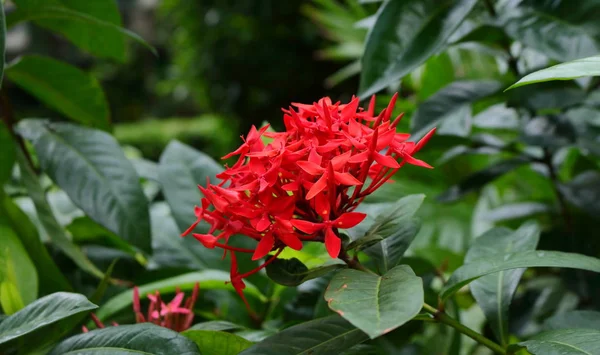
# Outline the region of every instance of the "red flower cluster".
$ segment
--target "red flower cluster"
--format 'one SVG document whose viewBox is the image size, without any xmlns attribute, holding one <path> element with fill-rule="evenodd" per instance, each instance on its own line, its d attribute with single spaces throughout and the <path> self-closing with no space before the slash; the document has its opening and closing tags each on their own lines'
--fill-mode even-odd
<svg viewBox="0 0 600 355">
<path fill-rule="evenodd" d="M 375 101 L 373 96 L 367 109 L 359 108 L 359 98 L 353 98 L 348 104 L 334 103 L 326 97 L 311 105 L 295 104 L 284 112 L 285 132 L 276 133 L 267 131 L 268 126 L 259 129 L 252 128 L 241 146 L 223 159 L 238 156 L 237 162 L 217 176 L 222 181 L 216 185 L 208 182 L 206 187 L 199 186 L 203 196 L 201 206 L 194 209 L 197 220 L 182 236 L 190 234 L 201 220 L 206 221 L 211 227 L 207 234 L 191 234 L 207 248 L 222 248 L 231 255 L 231 282 L 243 299 L 244 279 L 263 268 L 275 259 L 286 246 L 299 251 L 305 241 L 324 242 L 330 257 L 337 258 L 342 248 L 338 230 L 354 227 L 365 218 L 365 214 L 353 211 L 363 199 L 384 184 L 405 163 L 430 168 L 428 164 L 413 157 L 433 135 L 434 129 L 417 143 L 407 141 L 409 134 L 395 132 L 402 115 L 390 120 L 397 94 L 379 115 L 374 115 Z M 236 252 L 252 253 L 252 260 L 261 259 L 275 249 L 275 254 L 256 269 L 240 274 L 237 267 Z M 239 235 L 249 237 L 259 242 L 254 250 L 229 246 L 230 237 Z M 263 137 L 271 141 L 267 144 L 263 141 Z"/>
</svg>

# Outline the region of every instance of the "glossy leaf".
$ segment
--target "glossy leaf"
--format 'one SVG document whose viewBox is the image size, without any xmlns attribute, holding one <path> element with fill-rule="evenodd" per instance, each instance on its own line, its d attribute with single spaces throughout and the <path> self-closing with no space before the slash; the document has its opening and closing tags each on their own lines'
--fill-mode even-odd
<svg viewBox="0 0 600 355">
<path fill-rule="evenodd" d="M 97 306 L 87 300 L 83 295 L 71 293 L 58 292 L 39 299 L 18 312 L 7 318 L 0 323 L 0 349 L 5 348 L 9 348 L 17 344 L 21 347 L 26 343 L 29 347 L 33 344 L 27 344 L 27 340 L 33 340 L 36 346 L 40 346 L 48 342 L 58 339 L 71 329 L 66 327 L 64 321 L 72 326 L 76 325 L 70 322 L 72 318 L 81 320 L 80 314 L 97 308 Z"/>
<path fill-rule="evenodd" d="M 220 331 L 239 330 L 244 328 L 243 326 L 232 323 L 232 322 L 220 320 L 215 320 L 213 321 L 209 321 L 196 324 L 192 326 L 189 330 L 201 330 Z"/>
<path fill-rule="evenodd" d="M 0 154 L 0 185 L 3 185 L 10 178 L 15 161 L 15 142 L 12 137 L 4 122 L 0 122 L 0 151 L 2 151 L 2 154 Z"/>
<path fill-rule="evenodd" d="M 589 170 L 578 175 L 568 183 L 559 185 L 559 188 L 569 202 L 586 212 L 591 216 L 598 216 L 600 213 L 600 172 Z"/>
<path fill-rule="evenodd" d="M 16 290 L 23 305 L 27 305 L 37 299 L 38 291 L 38 275 L 35 267 L 23 244 L 12 229 L 5 225 L 0 224 L 0 234 L 2 241 L 0 245 L 0 283 L 12 283 L 16 286 Z M 7 312 L 5 308 L 5 313 L 10 314 L 15 312 Z M 4 306 L 3 302 L 0 302 Z"/>
<path fill-rule="evenodd" d="M 552 208 L 547 204 L 536 202 L 521 202 L 517 203 L 506 204 L 490 210 L 486 212 L 481 216 L 488 221 L 496 222 L 531 217 L 535 215 L 551 212 Z"/>
<path fill-rule="evenodd" d="M 109 108 L 103 91 L 98 81 L 91 75 L 63 62 L 44 56 L 31 55 L 22 57 L 7 67 L 6 74 L 7 78 L 41 101 L 49 107 L 63 114 L 72 120 L 87 125 L 106 130 L 110 127 Z"/>
<path fill-rule="evenodd" d="M 182 335 L 193 341 L 197 345 L 199 350 L 202 355 L 237 355 L 242 351 L 253 345 L 253 343 L 237 335 L 221 331 L 205 330 L 189 330 L 182 333 Z"/>
<path fill-rule="evenodd" d="M 417 315 L 422 308 L 424 296 L 422 280 L 414 274 L 411 268 L 405 265 L 400 265 L 390 270 L 382 276 L 351 269 L 342 270 L 335 275 L 327 288 L 324 296 L 330 308 L 339 314 L 355 326 L 365 332 L 372 339 L 389 332 L 407 322 Z"/>
<path fill-rule="evenodd" d="M 580 328 L 581 329 L 594 329 L 600 331 L 600 312 L 588 310 L 576 310 L 574 311 L 566 312 L 557 314 L 545 320 L 543 326 L 545 330 L 570 329 Z"/>
<path fill-rule="evenodd" d="M 205 270 L 200 272 L 193 272 L 143 285 L 139 285 L 139 291 L 140 297 L 144 298 L 147 294 L 157 290 L 162 294 L 174 293 L 178 287 L 183 291 L 191 290 L 198 281 L 202 290 L 234 290 L 230 283 L 225 283 L 230 281 L 229 273 L 217 270 Z M 127 290 L 109 299 L 96 313 L 99 318 L 103 320 L 108 319 L 115 314 L 123 309 L 131 307 L 133 296 L 133 290 Z M 244 291 L 246 295 L 256 297 L 262 301 L 266 300 L 265 296 L 253 285 L 245 280 L 246 286 Z"/>
<path fill-rule="evenodd" d="M 476 0 L 443 1 L 429 0 L 425 1 L 419 0 L 388 0 L 379 8 L 375 24 L 368 34 L 365 50 L 362 60 L 362 69 L 360 83 L 360 97 L 364 98 L 396 82 L 425 62 L 428 58 L 442 49 L 453 32 L 462 22 L 474 7 Z"/>
<path fill-rule="evenodd" d="M 345 264 L 333 264 L 310 269 L 299 260 L 297 258 L 287 259 L 281 259 L 277 258 L 266 267 L 266 272 L 270 279 L 282 285 L 289 286 L 297 286 L 309 280 L 323 276 L 331 272 L 345 267 Z"/>
<path fill-rule="evenodd" d="M 483 311 L 494 333 L 501 344 L 506 345 L 508 341 L 508 313 L 511 302 L 520 280 L 525 269 L 512 269 L 481 277 L 471 283 L 470 289 L 473 296 Z M 484 260 L 490 256 L 520 251 L 535 250 L 539 239 L 540 229 L 534 224 L 526 224 L 514 232 L 505 228 L 494 228 L 476 239 L 469 249 L 465 257 L 465 264 L 478 260 Z"/>
<path fill-rule="evenodd" d="M 570 80 L 583 77 L 600 75 L 600 56 L 591 56 L 593 57 L 584 58 L 560 64 L 528 74 L 517 82 L 505 90 L 509 90 L 518 87 L 536 83 L 557 80 Z"/>
<path fill-rule="evenodd" d="M 588 355 L 597 354 L 600 347 L 600 330 L 584 329 L 564 329 L 545 332 L 535 336 L 530 340 L 524 341 L 517 344 L 527 349 L 527 351 L 533 355 Z"/>
<path fill-rule="evenodd" d="M 126 241 L 144 251 L 150 251 L 150 226 L 148 202 L 142 191 L 138 176 L 118 144 L 113 137 L 104 132 L 66 123 L 48 123 L 41 120 L 26 120 L 20 122 L 18 127 L 19 133 L 33 143 L 42 168 L 69 196 L 73 202 L 93 219 L 121 237 Z"/>
<path fill-rule="evenodd" d="M 421 224 L 419 219 L 402 219 L 404 220 L 399 220 L 395 223 L 390 235 L 380 242 L 364 250 L 366 254 L 370 256 L 377 263 L 379 271 L 385 272 L 396 266 L 400 261 L 419 231 Z"/>
<path fill-rule="evenodd" d="M 198 184 L 205 185 L 208 177 L 213 184 L 217 182 L 215 175 L 221 172 L 223 168 L 207 155 L 192 148 L 178 141 L 172 141 L 166 148 L 160 157 L 159 168 L 159 179 L 163 188 L 163 192 L 181 232 L 185 231 L 196 219 L 194 212 L 194 206 L 200 205 L 201 194 L 197 187 Z"/>
<path fill-rule="evenodd" d="M 464 81 L 456 81 L 446 86 L 430 97 L 420 105 L 414 114 L 411 121 L 411 131 L 419 136 L 424 134 L 428 130 L 439 124 L 446 118 L 451 117 L 452 114 L 477 101 L 501 91 L 502 84 L 496 81 L 490 80 L 466 80 Z"/>
<path fill-rule="evenodd" d="M 574 253 L 569 253 L 554 251 L 525 251 L 499 255 L 491 256 L 487 258 L 474 261 L 459 268 L 453 273 L 440 293 L 441 299 L 446 299 L 451 296 L 462 287 L 483 276 L 493 274 L 502 271 L 520 268 L 539 267 L 551 267 L 581 269 L 600 273 L 600 259 Z"/>
<path fill-rule="evenodd" d="M 318 319 L 302 323 L 288 328 L 269 337 L 240 353 L 240 355 L 326 355 L 339 353 L 355 345 L 366 341 L 369 337 L 364 333 L 342 318 L 336 315 Z"/>
<path fill-rule="evenodd" d="M 60 249 L 83 270 L 99 278 L 103 278 L 103 274 L 88 258 L 77 245 L 72 242 L 67 233 L 57 221 L 53 211 L 46 198 L 45 192 L 38 179 L 28 162 L 20 148 L 17 152 L 17 161 L 20 169 L 22 181 L 25 187 L 26 187 L 35 207 L 36 212 L 43 227 L 52 242 Z"/>
<path fill-rule="evenodd" d="M 128 354 L 128 350 L 135 354 L 162 355 L 178 354 L 183 355 L 200 355 L 197 347 L 192 341 L 172 330 L 149 323 L 143 323 L 132 325 L 121 325 L 117 327 L 108 327 L 81 334 L 68 338 L 56 346 L 48 355 L 77 354 L 88 355 L 111 354 L 123 353 Z"/>
</svg>

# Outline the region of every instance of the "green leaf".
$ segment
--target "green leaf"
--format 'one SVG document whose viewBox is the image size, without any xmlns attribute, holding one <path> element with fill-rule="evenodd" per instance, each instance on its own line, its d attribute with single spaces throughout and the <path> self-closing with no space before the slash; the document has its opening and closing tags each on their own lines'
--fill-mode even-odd
<svg viewBox="0 0 600 355">
<path fill-rule="evenodd" d="M 149 323 L 131 325 L 122 325 L 100 329 L 74 336 L 65 340 L 56 346 L 48 355 L 79 354 L 86 355 L 131 354 L 141 354 L 164 355 L 176 354 L 185 355 L 200 355 L 197 347 L 192 341 L 172 330 Z"/>
<path fill-rule="evenodd" d="M 491 256 L 484 259 L 476 260 L 459 268 L 453 273 L 440 293 L 441 299 L 447 299 L 455 293 L 462 287 L 483 276 L 496 273 L 502 271 L 520 268 L 539 267 L 551 267 L 581 269 L 596 272 L 600 272 L 600 259 L 574 253 L 569 253 L 553 251 L 525 251 L 499 255 Z"/>
<path fill-rule="evenodd" d="M 0 186 L 10 179 L 15 161 L 15 142 L 12 137 L 7 127 L 4 122 L 0 122 L 0 150 L 3 154 L 0 154 Z"/>
<path fill-rule="evenodd" d="M 492 165 L 469 176 L 458 184 L 454 185 L 437 197 L 438 200 L 442 202 L 452 202 L 456 201 L 468 193 L 479 190 L 492 181 L 526 163 L 527 163 L 527 160 L 523 158 L 511 158 Z"/>
<path fill-rule="evenodd" d="M 508 315 L 509 307 L 522 275 L 526 269 L 514 269 L 496 273 L 492 275 L 484 276 L 470 284 L 471 293 L 483 311 L 495 335 L 502 345 L 508 344 Z M 499 254 L 505 254 L 517 251 L 535 250 L 539 239 L 540 229 L 534 224 L 525 224 L 515 232 L 503 227 L 492 229 L 476 239 L 469 249 L 465 257 L 465 264 L 478 260 L 483 260 L 491 256 Z"/>
<path fill-rule="evenodd" d="M 556 314 L 555 315 L 545 320 L 543 326 L 544 330 L 571 329 L 577 328 L 594 329 L 600 331 L 600 312 L 585 310 L 577 310 Z"/>
<path fill-rule="evenodd" d="M 143 285 L 139 285 L 139 292 L 141 299 L 150 292 L 158 291 L 162 294 L 173 293 L 179 287 L 182 291 L 191 290 L 196 282 L 199 282 L 201 290 L 229 290 L 234 291 L 233 287 L 229 284 L 230 278 L 229 273 L 218 270 L 205 270 L 200 272 L 193 272 Z M 115 314 L 120 311 L 131 306 L 133 297 L 133 290 L 127 290 L 115 296 L 109 300 L 100 308 L 96 314 L 102 320 L 108 319 Z M 265 296 L 253 285 L 246 280 L 245 294 L 251 296 L 255 297 L 262 301 L 266 301 Z"/>
<path fill-rule="evenodd" d="M 582 210 L 587 212 L 590 216 L 595 217 L 600 214 L 600 172 L 589 170 L 578 175 L 568 183 L 559 185 L 559 189 L 568 201 Z"/>
<path fill-rule="evenodd" d="M 202 355 L 238 355 L 239 353 L 253 345 L 253 343 L 237 335 L 221 331 L 203 330 L 187 330 L 181 334 L 193 341 L 198 347 Z"/>
<path fill-rule="evenodd" d="M 498 207 L 485 212 L 482 214 L 482 218 L 488 221 L 495 222 L 532 217 L 532 216 L 550 212 L 553 209 L 549 205 L 537 202 L 520 202 L 516 203 L 504 204 Z"/>
<path fill-rule="evenodd" d="M 16 284 L 11 280 L 4 279 L 0 281 L 0 305 L 2 310 L 4 314 L 8 315 L 12 315 L 20 310 L 25 307 L 18 289 Z M 9 262 L 11 260 L 6 260 Z"/>
<path fill-rule="evenodd" d="M 440 124 L 443 120 L 448 118 L 466 107 L 468 108 L 472 103 L 492 95 L 500 91 L 502 87 L 502 83 L 492 80 L 467 80 L 463 81 L 456 81 L 446 86 L 434 94 L 421 104 L 413 116 L 411 122 L 411 132 L 419 136 L 421 136 L 428 130 Z"/>
<path fill-rule="evenodd" d="M 28 253 L 18 237 L 12 229 L 5 225 L 0 224 L 0 236 L 2 236 L 2 243 L 0 247 L 0 276 L 0 283 L 6 282 L 14 284 L 24 306 L 29 304 L 38 298 L 38 275 L 35 267 Z M 15 312 L 8 313 L 4 313 L 11 314 Z"/>
<path fill-rule="evenodd" d="M 558 80 L 570 80 L 583 77 L 592 76 L 600 76 L 600 56 L 591 56 L 593 57 L 584 58 L 560 64 L 528 74 L 517 82 L 506 89 L 505 91 L 518 87 L 537 83 Z"/>
<path fill-rule="evenodd" d="M 106 130 L 110 127 L 109 108 L 103 91 L 98 81 L 91 75 L 63 62 L 44 56 L 31 55 L 22 57 L 7 67 L 6 72 L 7 78 L 37 98 L 49 107 L 56 110 L 71 119 L 83 124 Z"/>
<path fill-rule="evenodd" d="M 150 252 L 150 225 L 148 203 L 141 187 L 139 179 L 133 167 L 113 137 L 104 132 L 67 123 L 50 123 L 40 120 L 27 120 L 19 122 L 18 132 L 33 143 L 42 168 L 69 196 L 71 200 L 91 218 L 133 245 L 144 251 Z"/>
<path fill-rule="evenodd" d="M 16 346 L 20 348 L 25 345 L 30 346 L 42 346 L 61 337 L 73 327 L 77 322 L 73 323 L 71 319 L 81 320 L 81 313 L 97 308 L 97 306 L 87 300 L 84 295 L 63 292 L 59 292 L 41 298 L 6 319 L 0 323 L 0 349 L 10 349 L 11 346 Z M 29 343 L 33 340 L 33 344 Z"/>
<path fill-rule="evenodd" d="M 189 330 L 203 330 L 220 331 L 237 330 L 244 329 L 244 327 L 233 323 L 228 321 L 218 320 L 213 321 L 209 321 L 196 324 L 192 326 Z"/>
<path fill-rule="evenodd" d="M 525 347 L 530 354 L 535 355 L 589 355 L 598 354 L 598 349 L 600 349 L 600 330 L 584 329 L 565 329 L 541 333 L 530 340 L 518 343 L 518 345 L 510 348 L 518 349 L 518 346 Z"/>
<path fill-rule="evenodd" d="M 7 20 L 9 24 L 14 24 L 24 20 L 33 20 L 35 24 L 60 34 L 77 46 L 93 55 L 115 59 L 121 62 L 125 61 L 126 56 L 125 39 L 122 33 L 117 29 L 121 27 L 121 18 L 116 1 L 89 1 L 67 0 L 16 0 L 17 11 L 13 14 Z"/>
<path fill-rule="evenodd" d="M 367 335 L 337 315 L 321 318 L 293 326 L 286 329 L 269 337 L 240 353 L 240 355 L 327 355 L 336 354 L 368 339 Z"/>
<path fill-rule="evenodd" d="M 431 56 L 444 48 L 448 39 L 474 7 L 476 0 L 441 1 L 435 0 L 388 0 L 379 8 L 375 24 L 368 34 L 362 62 L 359 96 L 364 98 L 396 82 L 422 64 Z"/>
<path fill-rule="evenodd" d="M 424 294 L 422 280 L 414 274 L 411 268 L 406 265 L 399 265 L 381 276 L 352 269 L 342 270 L 335 275 L 327 288 L 324 296 L 330 308 L 339 314 L 355 326 L 365 332 L 372 339 L 389 332 L 407 322 L 417 315 L 422 308 L 424 300 Z"/>
<path fill-rule="evenodd" d="M 296 258 L 288 259 L 280 259 L 278 258 L 266 266 L 266 271 L 269 278 L 277 283 L 287 286 L 297 286 L 309 280 L 323 276 L 333 271 L 345 267 L 345 264 L 335 264 L 309 269 L 302 262 Z"/>
<path fill-rule="evenodd" d="M 379 243 L 376 244 L 364 250 L 367 255 L 374 259 L 378 266 L 378 268 L 381 272 L 385 272 L 398 265 L 404 254 L 416 236 L 420 228 L 421 224 L 419 219 L 414 218 L 409 220 L 399 220 L 394 223 L 394 226 L 390 235 Z"/>
<path fill-rule="evenodd" d="M 6 49 L 6 35 L 7 29 L 5 15 L 3 6 L 0 6 L 0 87 L 2 86 L 4 70 L 5 65 Z"/>
<path fill-rule="evenodd" d="M 223 168 L 207 155 L 192 148 L 178 141 L 174 140 L 166 148 L 160 157 L 159 166 L 159 179 L 163 188 L 163 192 L 181 232 L 185 231 L 196 219 L 194 212 L 194 206 L 199 205 L 202 196 L 197 187 L 198 184 L 205 185 L 208 177 L 213 184 L 217 182 L 215 175 L 221 172 Z"/>
</svg>

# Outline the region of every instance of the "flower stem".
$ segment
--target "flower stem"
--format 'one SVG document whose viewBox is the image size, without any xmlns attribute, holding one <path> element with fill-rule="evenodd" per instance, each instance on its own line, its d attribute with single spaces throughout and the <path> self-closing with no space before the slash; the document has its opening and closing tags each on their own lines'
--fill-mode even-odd
<svg viewBox="0 0 600 355">
<path fill-rule="evenodd" d="M 424 303 L 423 308 L 426 312 L 431 313 L 434 319 L 451 327 L 455 329 L 461 333 L 469 337 L 490 349 L 496 353 L 501 354 L 507 354 L 504 348 L 498 344 L 479 333 L 464 325 L 448 315 L 444 312 L 440 311 L 426 303 Z"/>
</svg>

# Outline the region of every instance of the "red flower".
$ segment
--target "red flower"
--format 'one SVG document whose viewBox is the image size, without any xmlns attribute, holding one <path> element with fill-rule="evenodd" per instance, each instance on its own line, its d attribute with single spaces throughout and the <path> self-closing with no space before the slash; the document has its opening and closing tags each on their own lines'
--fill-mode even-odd
<svg viewBox="0 0 600 355">
<path fill-rule="evenodd" d="M 207 183 L 199 188 L 204 196 L 199 207 L 195 209 L 196 221 L 182 236 L 191 234 L 207 248 L 223 248 L 231 257 L 231 283 L 247 305 L 243 292 L 245 286 L 243 279 L 260 270 L 275 259 L 285 247 L 300 250 L 304 241 L 324 242 L 329 255 L 336 259 L 343 248 L 338 229 L 353 228 L 365 218 L 365 214 L 352 212 L 366 197 L 387 182 L 405 164 L 431 168 L 428 164 L 413 157 L 432 136 L 435 130 L 430 131 L 417 143 L 408 141 L 411 135 L 395 132 L 402 115 L 391 120 L 392 111 L 398 95 L 394 95 L 387 108 L 375 116 L 375 97 L 372 98 L 366 111 L 359 107 L 359 98 L 353 98 L 348 104 L 334 103 L 326 97 L 311 105 L 296 103 L 283 111 L 284 132 L 266 132 L 268 126 L 259 129 L 252 127 L 242 146 L 223 158 L 238 156 L 236 163 L 217 176 L 222 182 L 218 184 Z M 266 257 L 272 250 L 277 252 L 258 267 L 243 274 L 238 271 L 236 252 L 251 253 L 253 261 Z M 243 236 L 257 241 L 256 247 L 252 249 L 229 246 L 229 239 Z M 210 232 L 203 234 L 192 233 L 194 229 L 202 220 L 210 225 Z M 263 134 L 273 140 L 268 144 L 262 143 Z"/>
</svg>

